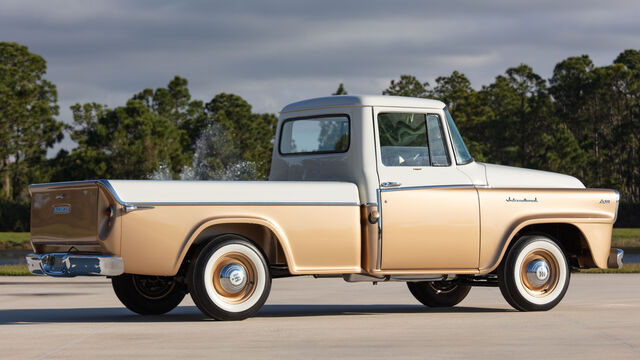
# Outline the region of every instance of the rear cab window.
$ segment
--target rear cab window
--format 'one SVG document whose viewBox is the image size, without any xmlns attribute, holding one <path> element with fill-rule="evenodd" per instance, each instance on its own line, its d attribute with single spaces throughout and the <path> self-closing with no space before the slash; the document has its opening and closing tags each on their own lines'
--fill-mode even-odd
<svg viewBox="0 0 640 360">
<path fill-rule="evenodd" d="M 281 155 L 343 153 L 348 151 L 350 144 L 350 118 L 345 114 L 327 115 L 320 116 L 288 119 L 284 121 L 281 127 L 279 150 Z"/>
</svg>

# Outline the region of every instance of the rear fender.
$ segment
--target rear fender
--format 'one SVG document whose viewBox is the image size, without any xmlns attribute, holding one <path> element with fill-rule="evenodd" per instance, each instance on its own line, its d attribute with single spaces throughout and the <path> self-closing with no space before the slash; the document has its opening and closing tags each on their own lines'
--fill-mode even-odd
<svg viewBox="0 0 640 360">
<path fill-rule="evenodd" d="M 257 225 L 265 228 L 271 231 L 283 251 L 286 261 L 290 268 L 295 268 L 295 262 L 286 235 L 278 225 L 266 219 L 254 217 L 224 217 L 206 220 L 196 227 L 181 245 L 180 250 L 174 264 L 174 273 L 177 273 L 181 265 L 184 261 L 188 252 L 193 246 L 197 246 L 200 242 L 208 240 L 210 237 L 206 236 L 207 230 L 220 226 L 233 224 L 238 225 L 246 224 L 249 225 Z M 262 249 L 266 254 L 268 249 Z M 257 242 L 255 238 L 250 240 Z"/>
</svg>

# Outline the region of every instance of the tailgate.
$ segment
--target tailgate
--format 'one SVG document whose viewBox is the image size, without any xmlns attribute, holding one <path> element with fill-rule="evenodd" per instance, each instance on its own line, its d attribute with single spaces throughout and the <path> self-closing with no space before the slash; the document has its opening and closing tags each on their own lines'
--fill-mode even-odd
<svg viewBox="0 0 640 360">
<path fill-rule="evenodd" d="M 68 252 L 72 251 L 110 253 L 119 250 L 119 231 L 115 231 L 117 207 L 112 195 L 98 183 L 99 182 L 83 182 L 34 185 L 29 188 L 32 196 L 31 213 L 31 241 L 37 253 L 50 252 Z"/>
</svg>

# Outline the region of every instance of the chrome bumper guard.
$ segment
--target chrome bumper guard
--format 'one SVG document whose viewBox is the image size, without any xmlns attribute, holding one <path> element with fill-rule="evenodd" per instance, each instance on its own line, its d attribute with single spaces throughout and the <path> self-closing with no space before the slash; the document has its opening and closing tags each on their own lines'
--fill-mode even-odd
<svg viewBox="0 0 640 360">
<path fill-rule="evenodd" d="M 611 248 L 607 264 L 608 268 L 613 269 L 621 269 L 623 265 L 623 261 L 624 251 L 620 249 L 615 248 Z"/>
<path fill-rule="evenodd" d="M 116 276 L 124 273 L 124 264 L 121 257 L 94 255 L 80 255 L 65 253 L 50 253 L 46 254 L 30 254 L 26 256 L 27 264 L 30 272 L 37 275 L 46 275 L 56 277 L 95 276 Z"/>
</svg>

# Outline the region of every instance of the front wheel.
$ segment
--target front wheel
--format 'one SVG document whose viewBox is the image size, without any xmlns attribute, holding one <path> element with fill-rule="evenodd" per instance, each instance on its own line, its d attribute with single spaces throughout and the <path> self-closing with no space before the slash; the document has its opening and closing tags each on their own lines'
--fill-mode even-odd
<svg viewBox="0 0 640 360">
<path fill-rule="evenodd" d="M 189 288 L 193 300 L 200 310 L 207 315 L 218 320 L 242 320 L 255 314 L 265 302 L 270 292 L 271 278 L 268 265 L 260 250 L 252 243 L 246 239 L 235 235 L 226 235 L 218 238 L 206 245 L 201 251 L 191 266 L 189 273 Z"/>
<path fill-rule="evenodd" d="M 424 305 L 428 307 L 451 307 L 456 305 L 462 301 L 467 295 L 469 292 L 471 287 L 467 285 L 461 285 L 451 281 L 426 281 L 424 282 L 408 282 L 407 285 L 413 296 Z"/>
<path fill-rule="evenodd" d="M 166 313 L 178 306 L 186 294 L 186 289 L 183 284 L 176 282 L 174 278 L 170 277 L 152 276 L 129 274 L 123 274 L 112 278 L 112 286 L 116 295 L 123 304 L 130 310 L 142 315 L 157 315 Z"/>
<path fill-rule="evenodd" d="M 498 269 L 499 287 L 504 297 L 511 306 L 520 311 L 543 311 L 551 309 L 559 303 L 566 293 L 570 279 L 570 269 L 564 253 L 558 244 L 546 236 L 538 235 L 520 237 L 509 251 L 504 262 Z"/>
</svg>

